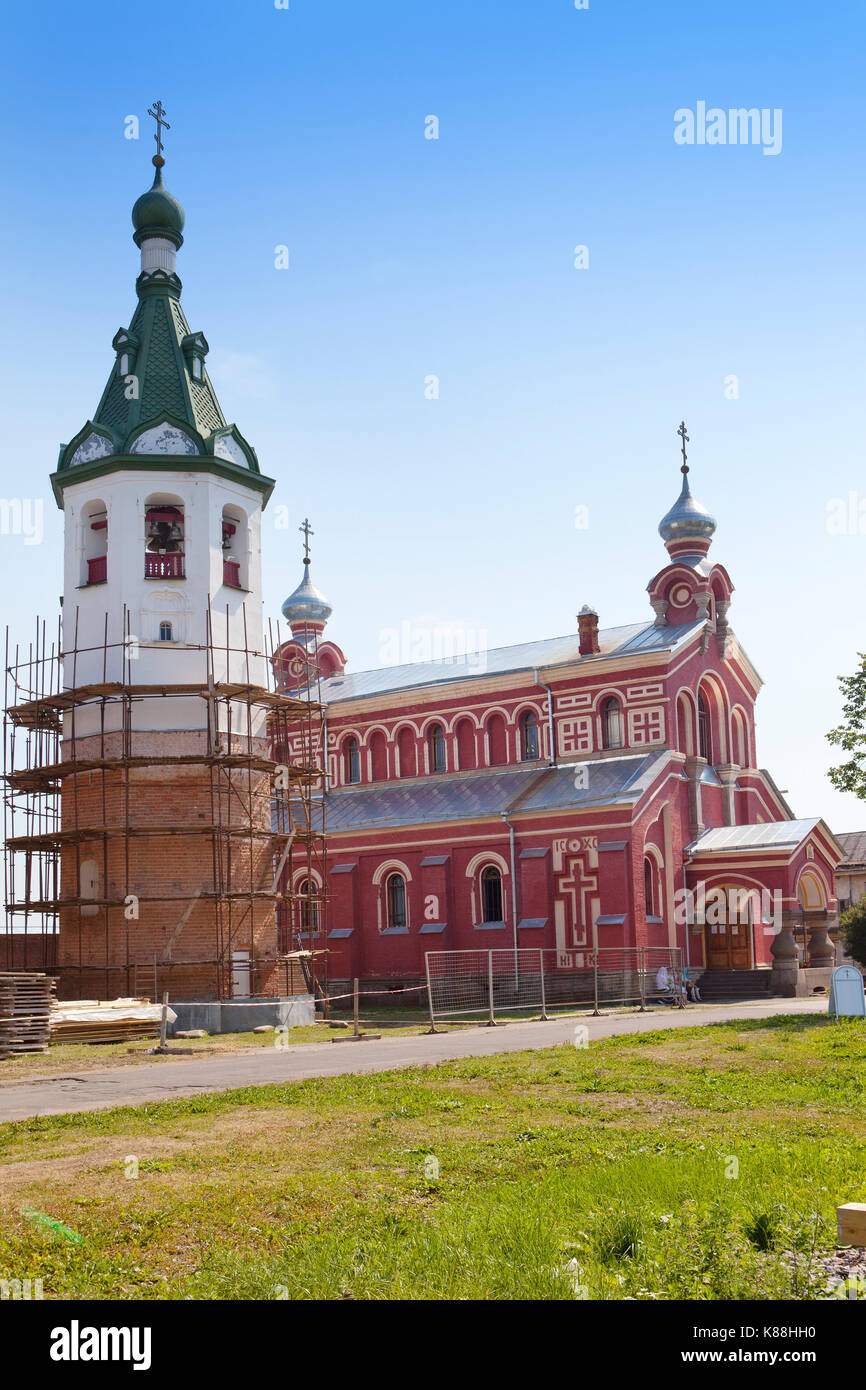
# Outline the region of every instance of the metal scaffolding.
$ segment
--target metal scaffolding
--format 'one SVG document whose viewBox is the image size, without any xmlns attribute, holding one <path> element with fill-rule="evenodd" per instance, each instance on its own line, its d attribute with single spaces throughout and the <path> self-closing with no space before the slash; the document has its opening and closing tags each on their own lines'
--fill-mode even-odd
<svg viewBox="0 0 866 1390">
<path fill-rule="evenodd" d="M 315 947 L 323 935 L 326 881 L 323 782 L 323 711 L 317 686 L 315 645 L 294 687 L 288 685 L 271 640 L 261 652 L 248 645 L 243 607 L 244 647 L 230 646 L 228 609 L 225 642 L 215 643 L 213 612 L 206 613 L 207 643 L 159 645 L 161 671 L 197 666 L 199 679 L 143 684 L 133 678 L 138 648 L 125 607 L 118 642 L 109 642 L 108 613 L 101 646 L 78 646 L 78 611 L 71 646 L 63 650 L 61 622 L 49 646 L 46 621 L 37 619 L 35 638 L 24 651 L 6 633 L 3 749 L 6 927 L 0 959 L 6 969 L 47 970 L 58 976 L 61 997 L 107 998 L 168 989 L 173 996 L 217 999 L 308 990 L 325 998 L 326 955 Z M 194 837 L 195 852 L 178 856 L 182 873 L 165 872 L 155 888 L 156 868 L 173 857 L 167 837 Z M 201 708 L 174 740 L 159 711 L 188 709 L 191 701 Z M 144 792 L 166 786 L 165 810 L 154 815 Z M 249 961 L 239 968 L 237 947 L 240 940 L 249 942 Z M 91 675 L 101 665 L 102 680 L 79 682 L 82 665 Z M 264 672 L 264 684 L 250 681 L 252 666 Z M 314 926 L 305 946 L 303 924 Z M 197 942 L 193 956 L 183 934 Z"/>
</svg>

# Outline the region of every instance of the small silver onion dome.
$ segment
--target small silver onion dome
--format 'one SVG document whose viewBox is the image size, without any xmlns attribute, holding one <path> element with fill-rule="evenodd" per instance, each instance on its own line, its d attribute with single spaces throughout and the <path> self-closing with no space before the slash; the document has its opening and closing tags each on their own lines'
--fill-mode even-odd
<svg viewBox="0 0 866 1390">
<path fill-rule="evenodd" d="M 700 502 L 695 499 L 690 490 L 688 479 L 688 469 L 684 467 L 682 490 L 676 502 L 663 518 L 658 527 L 659 533 L 665 542 L 696 537 L 710 541 L 716 529 L 716 520 Z"/>
<path fill-rule="evenodd" d="M 290 624 L 306 622 L 326 623 L 333 611 L 331 605 L 312 583 L 309 571 L 310 567 L 308 560 L 304 566 L 304 576 L 299 586 L 283 603 L 281 611 Z"/>
</svg>

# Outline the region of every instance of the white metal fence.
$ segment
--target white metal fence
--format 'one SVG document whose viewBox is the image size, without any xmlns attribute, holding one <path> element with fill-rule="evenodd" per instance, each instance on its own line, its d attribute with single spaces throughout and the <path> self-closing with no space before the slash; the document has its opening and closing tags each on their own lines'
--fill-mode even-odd
<svg viewBox="0 0 866 1390">
<path fill-rule="evenodd" d="M 430 1017 L 433 1027 L 437 1019 L 461 1016 L 493 1024 L 498 1017 L 525 1012 L 538 1013 L 544 1019 L 554 1011 L 592 1008 L 597 1014 L 603 1004 L 636 1004 L 643 1010 L 648 1003 L 667 1002 L 681 1006 L 686 1002 L 681 948 L 633 948 L 620 947 L 562 951 L 552 948 L 507 948 L 426 952 L 425 959 Z"/>
</svg>

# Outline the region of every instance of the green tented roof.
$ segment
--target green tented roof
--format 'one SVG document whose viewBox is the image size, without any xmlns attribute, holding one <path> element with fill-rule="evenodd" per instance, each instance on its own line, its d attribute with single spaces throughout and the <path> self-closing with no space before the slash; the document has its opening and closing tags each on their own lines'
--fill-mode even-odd
<svg viewBox="0 0 866 1390">
<path fill-rule="evenodd" d="M 187 423 L 204 438 L 227 424 L 203 364 L 201 381 L 194 380 L 191 374 L 191 359 L 187 360 L 181 346 L 190 331 L 179 301 L 170 295 L 148 295 L 140 301 L 128 330 L 129 337 L 138 340 L 134 371 L 138 381 L 138 398 L 127 399 L 125 379 L 114 366 L 93 420 L 124 440 L 139 425 L 149 421 L 156 423 L 168 416 Z"/>
</svg>

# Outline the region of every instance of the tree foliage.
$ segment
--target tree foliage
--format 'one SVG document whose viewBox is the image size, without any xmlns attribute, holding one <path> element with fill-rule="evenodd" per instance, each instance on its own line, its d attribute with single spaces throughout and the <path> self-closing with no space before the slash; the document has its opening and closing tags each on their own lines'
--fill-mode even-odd
<svg viewBox="0 0 866 1390">
<path fill-rule="evenodd" d="M 860 965 L 866 967 L 866 896 L 843 911 L 840 917 L 840 925 L 846 954 Z"/>
<path fill-rule="evenodd" d="M 828 741 L 850 755 L 846 761 L 830 769 L 828 774 L 831 782 L 839 791 L 852 792 L 862 799 L 866 799 L 866 653 L 859 655 L 859 665 L 853 676 L 839 677 L 839 683 L 843 696 L 843 722 L 827 735 Z"/>
</svg>

